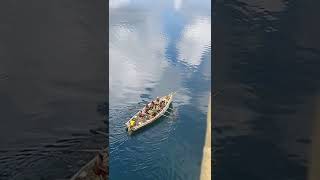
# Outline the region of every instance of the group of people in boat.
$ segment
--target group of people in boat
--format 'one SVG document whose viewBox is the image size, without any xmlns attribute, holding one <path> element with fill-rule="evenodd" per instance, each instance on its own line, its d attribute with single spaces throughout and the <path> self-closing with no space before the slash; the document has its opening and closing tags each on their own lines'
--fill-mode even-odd
<svg viewBox="0 0 320 180">
<path fill-rule="evenodd" d="M 145 105 L 145 107 L 141 110 L 143 111 L 139 111 L 138 115 L 141 119 L 142 118 L 149 115 L 154 116 L 161 111 L 161 110 L 165 105 L 165 101 L 163 100 L 160 101 L 160 99 L 158 96 L 155 101 L 153 101 L 150 103 Z"/>
<path fill-rule="evenodd" d="M 150 103 L 145 105 L 145 107 L 136 115 L 139 117 L 136 117 L 130 120 L 130 125 L 131 127 L 135 125 L 136 124 L 136 120 L 140 119 L 140 120 L 144 121 L 151 118 L 155 116 L 165 107 L 166 103 L 166 101 L 164 100 L 160 100 L 159 96 L 158 98 L 157 96 L 156 100 L 155 100 Z"/>
</svg>

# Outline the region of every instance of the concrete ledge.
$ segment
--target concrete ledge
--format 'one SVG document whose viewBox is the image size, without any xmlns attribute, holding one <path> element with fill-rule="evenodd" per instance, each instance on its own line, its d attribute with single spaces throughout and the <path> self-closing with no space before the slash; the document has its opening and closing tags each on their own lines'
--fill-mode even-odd
<svg viewBox="0 0 320 180">
<path fill-rule="evenodd" d="M 209 97 L 209 101 L 207 119 L 207 124 L 205 140 L 205 144 L 203 150 L 203 154 L 201 167 L 200 180 L 211 180 L 211 94 Z"/>
</svg>

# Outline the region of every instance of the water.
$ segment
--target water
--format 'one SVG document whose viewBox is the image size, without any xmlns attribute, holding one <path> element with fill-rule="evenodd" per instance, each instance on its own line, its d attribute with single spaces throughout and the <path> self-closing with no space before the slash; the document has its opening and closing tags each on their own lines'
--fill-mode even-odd
<svg viewBox="0 0 320 180">
<path fill-rule="evenodd" d="M 0 117 L 1 121 L 0 130 L 0 179 L 30 179 L 34 180 L 41 179 L 61 179 L 70 177 L 96 154 L 78 151 L 85 149 L 99 149 L 106 145 L 105 137 L 90 133 L 90 130 L 106 130 L 106 122 L 105 115 L 101 107 L 106 100 L 106 62 L 104 52 L 104 46 L 105 28 L 101 28 L 96 24 L 105 24 L 105 17 L 103 5 L 88 3 L 82 1 L 72 2 L 40 1 L 28 2 L 2 1 L 0 15 L 1 22 L 0 39 Z"/>
<path fill-rule="evenodd" d="M 309 1 L 262 0 L 258 1 L 244 0 L 227 0 L 216 2 L 214 12 L 214 31 L 215 61 L 213 73 L 214 85 L 216 89 L 226 88 L 223 92 L 215 98 L 214 105 L 213 129 L 214 169 L 214 179 L 225 180 L 294 180 L 319 179 L 319 174 L 315 176 L 320 167 L 315 165 L 319 162 L 319 148 L 316 144 L 319 140 L 319 123 L 320 63 L 319 24 L 314 16 L 318 10 L 319 2 Z"/>
<path fill-rule="evenodd" d="M 146 1 L 142 0 L 134 1 L 110 1 L 109 18 L 109 65 L 110 69 L 109 78 L 110 104 L 109 108 L 110 154 L 110 179 L 137 179 L 141 180 L 146 179 L 154 180 L 159 179 L 190 179 L 194 180 L 199 178 L 200 169 L 206 124 L 206 116 L 211 80 L 211 30 L 210 1 L 205 0 L 199 1 Z M 174 99 L 172 110 L 168 114 L 153 125 L 132 136 L 128 135 L 124 127 L 124 123 L 147 102 L 158 96 L 165 95 L 172 91 L 178 91 Z"/>
</svg>

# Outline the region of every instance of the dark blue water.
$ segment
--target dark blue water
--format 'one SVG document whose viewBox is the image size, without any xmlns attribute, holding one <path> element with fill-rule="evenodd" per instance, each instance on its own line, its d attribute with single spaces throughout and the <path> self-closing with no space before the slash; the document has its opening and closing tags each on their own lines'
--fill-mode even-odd
<svg viewBox="0 0 320 180">
<path fill-rule="evenodd" d="M 106 130 L 106 117 L 101 107 L 106 100 L 107 82 L 105 51 L 106 30 L 105 26 L 106 18 L 104 4 L 91 3 L 87 1 L 40 1 L 1 1 L 0 6 L 0 116 L 0 180 L 25 179 L 33 180 L 44 179 L 48 180 L 69 178 L 85 164 L 95 156 L 95 152 L 85 152 L 80 150 L 100 149 L 107 145 L 104 136 L 93 134 L 89 130 Z"/>
<path fill-rule="evenodd" d="M 216 89 L 226 88 L 223 92 L 215 97 L 214 104 L 213 140 L 214 158 L 214 179 L 225 180 L 293 180 L 320 179 L 318 172 L 319 168 L 319 130 L 320 56 L 319 22 L 315 16 L 318 11 L 319 2 L 309 1 L 262 0 L 258 1 L 246 0 L 226 0 L 216 2 L 214 12 L 214 29 L 215 61 L 213 73 L 214 85 Z"/>
<path fill-rule="evenodd" d="M 200 169 L 206 124 L 206 116 L 211 80 L 211 30 L 210 1 L 146 1 L 142 0 L 134 1 L 110 1 L 109 24 L 109 60 L 110 72 L 109 76 L 110 104 L 109 110 L 110 116 L 109 122 L 110 140 L 110 179 L 122 180 L 127 179 L 151 180 L 162 179 L 198 179 L 200 175 Z M 124 127 L 124 123 L 147 102 L 158 96 L 165 95 L 172 91 L 177 91 L 170 113 L 155 124 L 132 136 L 128 135 Z"/>
</svg>

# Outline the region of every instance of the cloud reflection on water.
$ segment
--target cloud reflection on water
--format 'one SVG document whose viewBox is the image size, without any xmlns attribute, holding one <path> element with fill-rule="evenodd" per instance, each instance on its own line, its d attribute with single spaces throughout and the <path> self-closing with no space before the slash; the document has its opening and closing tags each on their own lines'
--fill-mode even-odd
<svg viewBox="0 0 320 180">
<path fill-rule="evenodd" d="M 177 11 L 179 11 L 181 7 L 182 3 L 182 0 L 174 0 L 174 9 Z"/>
<path fill-rule="evenodd" d="M 110 21 L 110 41 L 109 45 L 110 71 L 109 80 L 110 86 L 110 105 L 119 105 L 121 101 L 140 102 L 140 95 L 147 89 L 153 89 L 165 76 L 164 75 L 170 62 L 166 57 L 166 49 L 169 43 L 168 37 L 162 32 L 165 28 L 162 25 L 160 16 L 156 14 L 149 14 L 145 8 L 135 12 L 127 12 L 124 6 L 125 2 L 129 3 L 129 1 L 123 1 L 122 5 L 111 2 L 113 8 L 115 7 L 120 9 L 110 11 L 112 18 Z M 189 23 L 185 25 L 181 32 L 181 36 L 176 45 L 179 52 L 176 58 L 181 62 L 186 63 L 187 66 L 196 67 L 200 65 L 205 54 L 211 50 L 211 21 L 210 17 L 194 15 Z M 176 76 L 183 76 L 182 79 L 188 79 L 192 72 L 181 72 Z M 180 9 L 182 2 L 178 0 L 173 3 L 175 10 Z M 175 83 L 181 85 L 181 78 L 174 78 L 179 81 Z M 184 98 L 188 101 L 183 104 L 187 104 L 190 98 Z M 181 94 L 181 96 L 186 97 L 188 94 Z M 180 71 L 186 71 L 182 69 Z"/>
<path fill-rule="evenodd" d="M 182 35 L 181 41 L 179 42 L 177 46 L 180 51 L 180 53 L 178 57 L 179 60 L 187 63 L 193 66 L 197 66 L 201 64 L 201 59 L 205 50 L 211 45 L 211 20 L 208 18 L 195 18 L 190 25 L 187 26 Z"/>
<path fill-rule="evenodd" d="M 201 5 L 195 8 L 187 7 L 190 2 L 178 0 L 174 1 L 162 1 L 157 3 L 143 0 L 133 2 L 128 5 L 114 5 L 115 8 L 110 10 L 109 33 L 109 68 L 110 117 L 109 121 L 110 137 L 110 176 L 119 179 L 127 179 L 133 175 L 138 179 L 178 179 L 184 177 L 183 179 L 195 179 L 198 175 L 198 168 L 197 159 L 201 160 L 202 129 L 205 125 L 205 114 L 207 110 L 210 75 L 210 57 L 211 51 L 210 40 L 211 20 L 209 16 L 204 17 Z M 174 99 L 173 106 L 174 111 L 168 116 L 176 117 L 175 121 L 163 117 L 162 122 L 129 139 L 123 128 L 123 123 L 142 106 L 139 102 L 163 95 L 172 91 L 178 91 Z M 192 137 L 186 138 L 186 130 L 191 127 L 194 132 Z M 152 173 L 155 167 L 162 167 L 156 174 Z M 124 167 L 128 168 L 126 172 L 118 171 Z M 169 158 L 164 160 L 159 154 Z M 176 141 L 184 144 L 177 146 Z M 195 147 L 195 142 L 201 146 Z M 184 159 L 191 156 L 193 159 Z"/>
<path fill-rule="evenodd" d="M 168 65 L 166 60 L 165 62 L 165 53 L 166 39 L 161 34 L 161 28 L 157 20 L 151 16 L 144 16 L 142 17 L 136 14 L 129 23 L 131 25 L 125 24 L 110 25 L 110 42 L 109 46 L 110 60 L 110 104 L 114 105 L 123 100 L 135 102 L 139 101 L 139 95 L 147 88 L 152 88 L 155 84 L 160 79 L 164 69 Z M 130 25 L 134 26 L 136 28 L 132 28 Z M 139 31 L 139 29 L 143 29 L 143 31 Z M 139 19 L 139 22 L 134 20 Z"/>
</svg>

